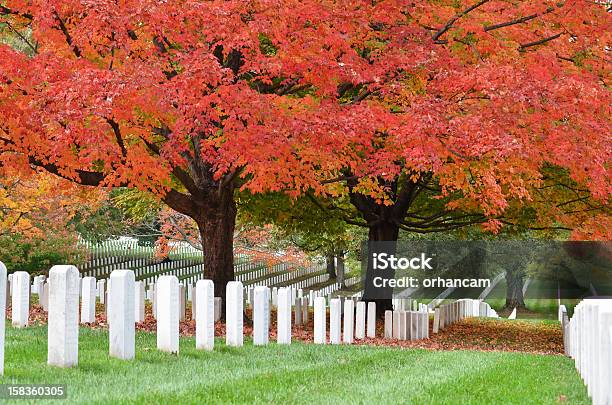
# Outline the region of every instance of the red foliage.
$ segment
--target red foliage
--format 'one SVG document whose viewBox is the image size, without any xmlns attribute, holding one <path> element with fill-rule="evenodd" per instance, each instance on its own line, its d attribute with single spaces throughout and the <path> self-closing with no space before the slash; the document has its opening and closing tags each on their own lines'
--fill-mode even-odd
<svg viewBox="0 0 612 405">
<path fill-rule="evenodd" d="M 511 200 L 531 201 L 533 188 L 542 184 L 541 168 L 548 162 L 566 168 L 572 179 L 588 188 L 594 197 L 606 202 L 610 194 L 610 106 L 608 50 L 611 18 L 604 5 L 588 0 L 507 2 L 500 0 L 466 1 L 264 0 L 242 1 L 145 1 L 7 0 L 0 10 L 16 29 L 31 27 L 30 56 L 0 44 L 0 162 L 24 168 L 31 162 L 80 183 L 138 187 L 167 197 L 169 189 L 199 195 L 186 173 L 198 173 L 191 163 L 196 155 L 217 180 L 239 176 L 250 191 L 287 190 L 294 195 L 306 191 L 338 193 L 321 180 L 336 178 L 343 169 L 361 177 L 357 190 L 384 199 L 374 179 L 395 177 L 399 172 L 434 172 L 447 195 L 459 196 L 449 207 L 476 208 L 492 219 L 486 226 L 495 231 L 502 224 L 494 219 L 508 208 Z M 189 211 L 188 203 L 173 195 L 174 209 Z"/>
</svg>

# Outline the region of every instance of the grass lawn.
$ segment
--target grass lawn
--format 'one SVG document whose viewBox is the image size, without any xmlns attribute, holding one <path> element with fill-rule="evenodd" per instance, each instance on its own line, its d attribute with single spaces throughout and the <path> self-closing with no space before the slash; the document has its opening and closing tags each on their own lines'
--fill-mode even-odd
<svg viewBox="0 0 612 405">
<path fill-rule="evenodd" d="M 122 361 L 108 358 L 108 340 L 106 331 L 82 328 L 79 337 L 79 367 L 72 369 L 52 368 L 46 365 L 46 327 L 32 327 L 21 331 L 7 326 L 5 372 L 2 383 L 66 384 L 68 399 L 71 403 L 253 403 L 334 403 L 495 404 L 518 404 L 589 403 L 586 392 L 570 360 L 564 357 L 515 353 L 465 351 L 433 351 L 360 346 L 319 346 L 312 344 L 295 343 L 289 346 L 270 345 L 255 348 L 247 338 L 243 348 L 229 348 L 219 339 L 214 352 L 196 351 L 193 338 L 181 338 L 180 356 L 158 352 L 155 347 L 155 334 L 137 333 L 137 352 L 135 361 Z"/>
</svg>

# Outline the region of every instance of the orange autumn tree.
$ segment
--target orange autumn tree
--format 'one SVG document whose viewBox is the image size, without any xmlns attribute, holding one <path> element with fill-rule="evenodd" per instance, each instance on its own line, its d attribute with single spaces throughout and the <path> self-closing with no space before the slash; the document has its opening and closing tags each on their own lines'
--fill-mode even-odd
<svg viewBox="0 0 612 405">
<path fill-rule="evenodd" d="M 606 66 L 609 18 L 604 7 L 591 1 L 542 2 L 474 1 L 330 1 L 324 0 L 180 1 L 130 0 L 117 3 L 68 0 L 3 1 L 0 12 L 18 37 L 23 37 L 21 48 L 0 46 L 0 147 L 2 164 L 27 170 L 32 164 L 80 184 L 107 187 L 132 187 L 153 193 L 174 210 L 195 220 L 203 246 L 206 276 L 215 280 L 215 296 L 225 296 L 224 284 L 233 278 L 232 242 L 236 213 L 235 190 L 258 192 L 283 190 L 294 196 L 305 192 L 348 197 L 359 213 L 359 224 L 369 227 L 371 240 L 396 240 L 399 229 L 436 231 L 482 222 L 495 231 L 505 222 L 504 215 L 514 206 L 530 205 L 532 188 L 542 186 L 546 164 L 563 168 L 573 182 L 584 185 L 589 195 L 604 202 L 609 196 L 609 97 Z M 414 212 L 418 195 L 432 196 L 428 201 L 446 200 L 431 213 Z"/>
<path fill-rule="evenodd" d="M 50 265 L 72 261 L 79 262 L 85 259 L 83 252 L 78 246 L 78 236 L 73 223 L 77 218 L 84 218 L 104 200 L 106 194 L 100 190 L 82 187 L 44 172 L 37 172 L 27 175 L 0 169 L 0 260 L 6 264 L 10 271 L 24 270 L 32 272 L 47 271 Z"/>
<path fill-rule="evenodd" d="M 58 233 L 65 231 L 70 220 L 86 206 L 90 208 L 96 206 L 102 198 L 102 193 L 93 193 L 78 187 L 71 183 L 45 173 L 36 173 L 31 176 L 21 176 L 0 171 L 0 236 L 8 236 L 17 234 L 26 239 L 44 237 L 49 231 Z"/>
</svg>

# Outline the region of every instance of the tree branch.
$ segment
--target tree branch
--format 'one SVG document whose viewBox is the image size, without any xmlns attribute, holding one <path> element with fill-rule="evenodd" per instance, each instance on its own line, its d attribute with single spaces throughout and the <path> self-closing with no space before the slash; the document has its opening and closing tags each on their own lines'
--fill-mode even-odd
<svg viewBox="0 0 612 405">
<path fill-rule="evenodd" d="M 486 32 L 510 26 L 523 23 L 544 15 L 554 11 L 554 7 L 549 7 L 543 12 L 539 13 L 535 13 L 531 15 L 523 17 L 513 20 L 497 24 L 487 26 L 483 27 Z"/>
<path fill-rule="evenodd" d="M 547 42 L 551 41 L 560 37 L 563 33 L 562 32 L 557 34 L 556 34 L 546 38 L 536 41 L 524 44 L 519 45 L 519 51 L 523 51 L 527 48 L 543 44 Z"/>
<path fill-rule="evenodd" d="M 72 50 L 76 57 L 79 58 L 82 56 L 81 51 L 78 46 L 74 45 L 73 44 L 73 40 L 64 22 L 61 18 L 57 12 L 55 12 L 55 16 L 57 21 L 58 21 L 60 30 L 61 30 L 64 35 L 66 42 Z"/>
<path fill-rule="evenodd" d="M 438 40 L 440 37 L 449 30 L 456 21 L 470 12 L 488 2 L 490 0 L 482 0 L 477 3 L 469 7 L 461 12 L 457 14 L 453 17 L 440 29 L 434 34 L 432 38 L 435 43 L 440 44 L 446 43 L 447 41 Z"/>
</svg>

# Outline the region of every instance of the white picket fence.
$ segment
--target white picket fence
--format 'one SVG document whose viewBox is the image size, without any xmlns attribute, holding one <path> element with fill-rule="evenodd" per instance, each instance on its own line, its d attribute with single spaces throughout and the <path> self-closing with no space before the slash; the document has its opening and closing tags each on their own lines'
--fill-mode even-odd
<svg viewBox="0 0 612 405">
<path fill-rule="evenodd" d="M 594 405 L 612 405 L 612 299 L 585 299 L 576 306 L 571 320 L 567 315 L 567 311 L 563 305 L 559 307 L 559 316 L 564 332 L 564 342 L 567 355 L 573 359 L 577 370 L 587 387 L 588 394 L 592 399 Z"/>
</svg>

